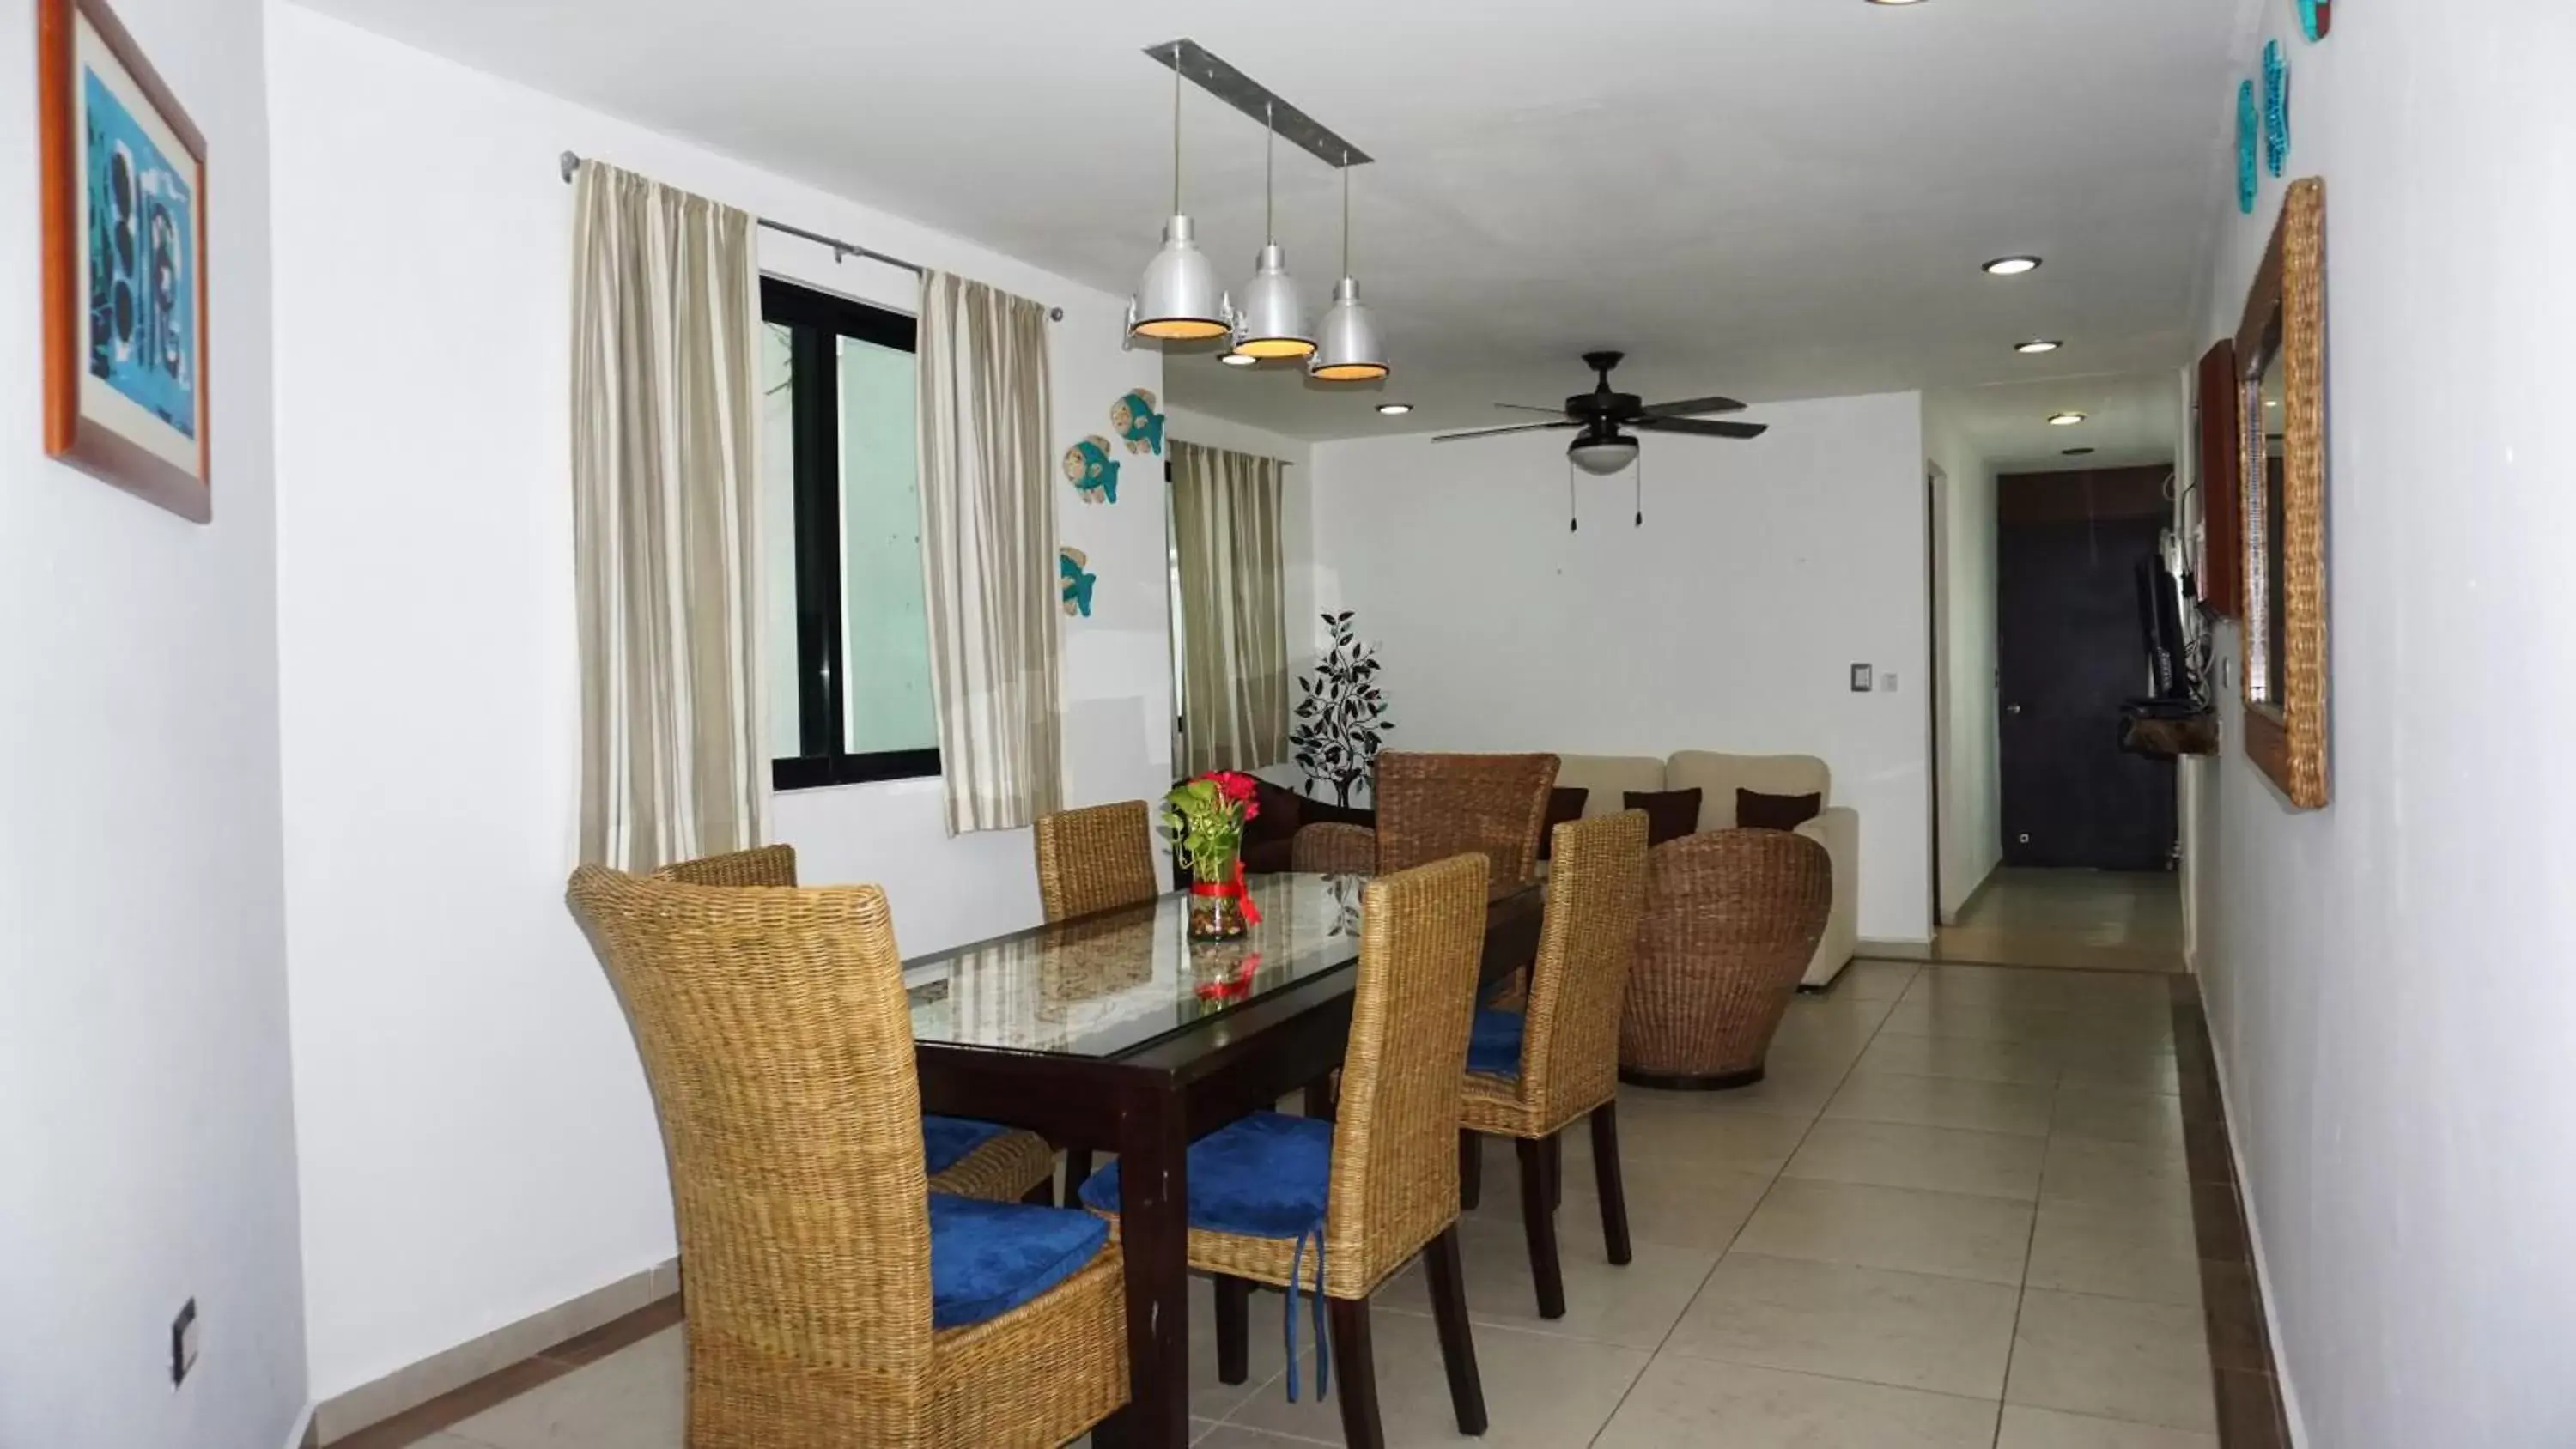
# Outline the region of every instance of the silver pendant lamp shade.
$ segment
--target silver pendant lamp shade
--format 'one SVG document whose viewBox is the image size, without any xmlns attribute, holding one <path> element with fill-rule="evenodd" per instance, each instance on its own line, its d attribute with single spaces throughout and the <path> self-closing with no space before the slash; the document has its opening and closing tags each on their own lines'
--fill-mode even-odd
<svg viewBox="0 0 2576 1449">
<path fill-rule="evenodd" d="M 1161 340 L 1199 340 L 1221 336 L 1232 330 L 1231 305 L 1212 261 L 1196 246 L 1192 219 L 1181 212 L 1180 177 L 1181 58 L 1177 44 L 1171 61 L 1174 78 L 1173 152 L 1174 156 L 1173 214 L 1165 224 L 1162 248 L 1148 265 L 1130 306 L 1127 318 L 1129 335 Z"/>
<path fill-rule="evenodd" d="M 1275 193 L 1272 175 L 1275 162 L 1276 117 L 1266 117 L 1268 134 L 1265 155 L 1265 239 L 1236 324 L 1234 353 L 1255 359 L 1304 357 L 1316 351 L 1317 342 L 1306 330 L 1302 299 L 1287 267 L 1283 248 L 1275 242 Z"/>
<path fill-rule="evenodd" d="M 1349 274 L 1350 228 L 1349 193 L 1350 168 L 1346 161 L 1342 169 L 1344 193 L 1344 273 L 1334 289 L 1334 300 L 1318 328 L 1317 345 L 1307 364 L 1310 375 L 1321 380 L 1354 381 L 1381 379 L 1391 372 L 1383 342 L 1374 318 L 1360 299 L 1357 280 Z"/>
</svg>

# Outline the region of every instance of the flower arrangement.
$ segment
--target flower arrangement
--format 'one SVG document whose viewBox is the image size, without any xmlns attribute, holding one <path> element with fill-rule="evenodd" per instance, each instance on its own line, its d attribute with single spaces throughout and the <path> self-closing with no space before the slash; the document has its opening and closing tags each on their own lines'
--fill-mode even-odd
<svg viewBox="0 0 2576 1449">
<path fill-rule="evenodd" d="M 1185 781 L 1164 797 L 1160 823 L 1175 852 L 1187 862 L 1193 879 L 1190 922 L 1191 934 L 1200 939 L 1227 939 L 1243 935 L 1247 922 L 1257 924 L 1260 918 L 1245 892 L 1241 853 L 1245 824 L 1259 814 L 1256 785 L 1251 775 L 1219 770 Z"/>
</svg>

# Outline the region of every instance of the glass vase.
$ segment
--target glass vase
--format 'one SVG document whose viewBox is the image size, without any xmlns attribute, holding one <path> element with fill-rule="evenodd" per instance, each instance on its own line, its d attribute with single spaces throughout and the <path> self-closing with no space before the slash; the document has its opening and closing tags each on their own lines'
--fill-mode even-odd
<svg viewBox="0 0 2576 1449">
<path fill-rule="evenodd" d="M 1202 877 L 1195 872 L 1189 903 L 1189 939 L 1197 941 L 1222 941 L 1239 939 L 1248 932 L 1238 856 L 1229 856 L 1221 861 L 1209 862 L 1216 869 Z"/>
</svg>

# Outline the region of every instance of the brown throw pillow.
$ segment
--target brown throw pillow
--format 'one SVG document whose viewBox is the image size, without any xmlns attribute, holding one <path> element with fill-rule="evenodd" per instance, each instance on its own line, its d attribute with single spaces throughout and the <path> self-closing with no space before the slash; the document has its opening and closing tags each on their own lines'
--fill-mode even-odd
<svg viewBox="0 0 2576 1449">
<path fill-rule="evenodd" d="M 1740 788 L 1736 791 L 1736 821 L 1738 828 L 1790 831 L 1820 815 L 1822 794 L 1776 795 Z"/>
<path fill-rule="evenodd" d="M 1702 801 L 1701 788 L 1661 792 L 1623 792 L 1624 808 L 1643 811 L 1648 815 L 1649 847 L 1697 833 Z"/>
<path fill-rule="evenodd" d="M 1551 859 L 1553 831 L 1559 825 L 1576 821 L 1581 818 L 1588 798 L 1588 789 L 1579 787 L 1554 787 L 1551 791 L 1538 848 L 1538 859 Z"/>
</svg>

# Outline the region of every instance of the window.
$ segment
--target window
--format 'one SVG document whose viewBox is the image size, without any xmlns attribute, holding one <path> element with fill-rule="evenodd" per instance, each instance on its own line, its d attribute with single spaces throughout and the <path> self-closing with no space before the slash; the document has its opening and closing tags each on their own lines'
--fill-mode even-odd
<svg viewBox="0 0 2576 1449">
<path fill-rule="evenodd" d="M 762 280 L 763 514 L 769 545 L 763 601 L 770 677 L 767 712 L 775 788 L 784 790 L 940 773 L 921 556 L 915 407 L 915 320 L 766 277 Z"/>
</svg>

